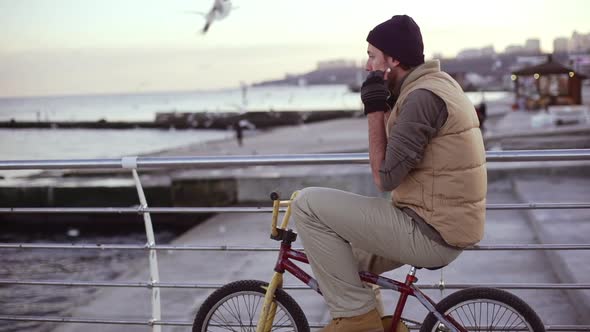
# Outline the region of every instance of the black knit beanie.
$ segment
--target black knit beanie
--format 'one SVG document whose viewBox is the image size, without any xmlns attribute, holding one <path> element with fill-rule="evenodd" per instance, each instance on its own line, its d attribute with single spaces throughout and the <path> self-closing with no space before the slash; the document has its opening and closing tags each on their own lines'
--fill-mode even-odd
<svg viewBox="0 0 590 332">
<path fill-rule="evenodd" d="M 422 36 L 419 27 L 412 18 L 406 15 L 397 15 L 378 25 L 370 31 L 367 37 L 367 41 L 387 55 L 399 61 L 401 64 L 413 67 L 424 64 L 423 43 Z"/>
</svg>

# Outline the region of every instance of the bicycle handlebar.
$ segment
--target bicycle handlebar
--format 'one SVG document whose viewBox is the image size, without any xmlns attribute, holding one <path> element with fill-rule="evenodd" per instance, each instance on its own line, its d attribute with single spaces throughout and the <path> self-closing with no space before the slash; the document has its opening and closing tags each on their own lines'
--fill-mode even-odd
<svg viewBox="0 0 590 332">
<path fill-rule="evenodd" d="M 271 227 L 271 236 L 276 237 L 278 234 L 277 228 L 279 209 L 282 206 L 287 206 L 287 210 L 284 216 L 280 229 L 286 230 L 291 213 L 291 202 L 294 200 L 298 193 L 298 191 L 294 191 L 289 200 L 281 201 L 280 198 L 280 194 L 276 192 L 271 192 L 270 197 L 273 202 L 273 209 Z"/>
</svg>

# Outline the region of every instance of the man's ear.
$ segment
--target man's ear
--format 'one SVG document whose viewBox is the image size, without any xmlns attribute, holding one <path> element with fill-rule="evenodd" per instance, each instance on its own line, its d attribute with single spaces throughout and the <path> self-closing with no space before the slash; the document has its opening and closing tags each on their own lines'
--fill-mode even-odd
<svg viewBox="0 0 590 332">
<path fill-rule="evenodd" d="M 392 68 L 394 67 L 398 67 L 400 64 L 401 63 L 397 60 L 389 56 L 387 56 L 387 60 L 388 66 Z"/>
</svg>

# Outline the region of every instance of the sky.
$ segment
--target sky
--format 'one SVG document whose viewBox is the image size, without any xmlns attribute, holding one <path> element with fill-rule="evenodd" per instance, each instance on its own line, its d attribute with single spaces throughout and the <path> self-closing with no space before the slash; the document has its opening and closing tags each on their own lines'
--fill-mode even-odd
<svg viewBox="0 0 590 332">
<path fill-rule="evenodd" d="M 449 58 L 463 49 L 493 45 L 498 53 L 511 44 L 523 44 L 527 38 L 540 38 L 542 50 L 550 52 L 555 37 L 570 37 L 574 30 L 583 33 L 590 33 L 590 0 L 496 0 L 492 1 L 462 0 L 433 1 L 411 0 L 232 0 L 234 8 L 224 20 L 214 22 L 207 34 L 200 34 L 205 18 L 189 11 L 209 11 L 214 0 L 0 0 L 0 97 L 112 93 L 135 93 L 180 90 L 205 90 L 236 87 L 243 83 L 249 84 L 265 80 L 283 78 L 286 73 L 297 74 L 313 70 L 319 61 L 343 58 L 363 63 L 366 59 L 366 35 L 376 25 L 397 14 L 409 14 L 422 29 L 427 59 L 437 53 Z"/>
</svg>

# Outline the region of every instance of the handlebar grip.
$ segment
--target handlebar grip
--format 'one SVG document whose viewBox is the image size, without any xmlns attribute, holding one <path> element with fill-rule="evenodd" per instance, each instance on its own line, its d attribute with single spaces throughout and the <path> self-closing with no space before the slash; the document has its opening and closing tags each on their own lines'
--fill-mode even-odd
<svg viewBox="0 0 590 332">
<path fill-rule="evenodd" d="M 279 193 L 275 192 L 272 192 L 270 195 L 271 200 L 276 201 L 274 200 L 279 200 Z"/>
</svg>

